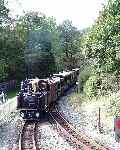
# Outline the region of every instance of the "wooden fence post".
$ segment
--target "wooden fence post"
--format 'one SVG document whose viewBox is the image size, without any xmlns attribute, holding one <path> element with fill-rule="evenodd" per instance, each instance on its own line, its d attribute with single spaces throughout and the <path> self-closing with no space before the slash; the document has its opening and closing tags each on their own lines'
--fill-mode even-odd
<svg viewBox="0 0 120 150">
<path fill-rule="evenodd" d="M 99 106 L 98 118 L 98 127 L 99 133 L 103 133 L 101 131 L 101 110 Z"/>
</svg>

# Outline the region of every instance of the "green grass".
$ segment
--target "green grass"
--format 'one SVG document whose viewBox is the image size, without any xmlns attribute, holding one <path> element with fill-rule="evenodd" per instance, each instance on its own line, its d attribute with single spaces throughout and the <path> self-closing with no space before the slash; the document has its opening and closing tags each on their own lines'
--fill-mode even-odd
<svg viewBox="0 0 120 150">
<path fill-rule="evenodd" d="M 13 89 L 15 90 L 11 90 L 6 93 L 9 99 L 15 97 L 18 92 L 18 89 Z"/>
</svg>

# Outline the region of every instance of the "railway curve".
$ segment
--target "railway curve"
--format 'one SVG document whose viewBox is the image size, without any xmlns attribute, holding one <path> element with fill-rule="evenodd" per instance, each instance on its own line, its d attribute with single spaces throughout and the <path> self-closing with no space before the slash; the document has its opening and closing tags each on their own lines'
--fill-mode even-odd
<svg viewBox="0 0 120 150">
<path fill-rule="evenodd" d="M 53 111 L 49 112 L 50 115 L 53 120 L 57 125 L 57 126 L 60 130 L 61 131 L 69 138 L 69 141 L 70 139 L 75 146 L 76 144 L 76 148 L 82 150 L 111 150 L 110 148 L 106 147 L 103 145 L 101 145 L 97 143 L 93 140 L 88 137 L 82 133 L 76 130 L 63 116 L 57 109 L 56 107 Z"/>
</svg>

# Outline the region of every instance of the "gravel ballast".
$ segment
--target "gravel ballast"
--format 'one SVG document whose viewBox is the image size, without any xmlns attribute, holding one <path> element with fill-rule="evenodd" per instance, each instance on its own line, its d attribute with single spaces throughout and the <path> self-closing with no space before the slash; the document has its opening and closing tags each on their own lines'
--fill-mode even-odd
<svg viewBox="0 0 120 150">
<path fill-rule="evenodd" d="M 20 121 L 18 114 L 14 114 L 14 116 L 12 113 L 11 117 L 11 119 L 9 115 L 9 119 L 11 120 L 9 120 L 0 126 L 0 150 L 14 150 L 15 148 L 16 140 L 17 142 L 18 138 L 21 128 L 20 130 L 21 123 L 21 119 Z"/>
<path fill-rule="evenodd" d="M 40 140 L 40 149 L 43 150 L 76 150 L 68 144 L 65 139 L 61 137 L 55 128 L 52 127 L 54 126 L 49 123 L 42 123 L 44 124 L 39 124 L 39 130 L 38 128 L 40 135 L 39 134 Z"/>
<path fill-rule="evenodd" d="M 79 130 L 87 135 L 91 138 L 95 139 L 98 142 L 106 145 L 110 147 L 115 150 L 120 150 L 120 144 L 115 141 L 114 128 L 114 117 L 108 116 L 106 117 L 104 114 L 107 108 L 106 107 L 102 102 L 103 101 L 96 101 L 79 104 L 80 103 L 73 103 L 71 104 L 70 100 L 70 96 L 74 94 L 74 88 L 67 93 L 67 96 L 63 96 L 58 102 L 60 111 L 63 112 L 66 118 L 70 122 Z M 17 111 L 14 110 L 13 112 L 8 114 L 7 118 L 2 120 L 5 120 L 1 122 L 0 127 L 0 150 L 10 150 L 10 149 L 14 150 L 16 145 L 15 144 L 18 139 L 22 122 Z M 40 123 L 39 127 L 40 133 L 39 131 L 40 143 L 41 149 L 46 150 L 51 150 L 49 149 L 56 150 L 72 150 L 74 149 L 53 127 L 50 123 Z M 98 108 L 101 107 L 101 120 L 102 132 L 100 135 L 98 128 Z"/>
<path fill-rule="evenodd" d="M 120 150 L 120 145 L 119 143 L 115 141 L 114 128 L 114 117 L 109 116 L 106 118 L 104 117 L 106 117 L 103 112 L 105 112 L 107 108 L 105 107 L 104 109 L 104 103 L 103 105 L 101 101 L 99 101 L 84 103 L 80 105 L 80 103 L 75 104 L 75 103 L 71 105 L 69 97 L 74 93 L 74 89 L 72 89 L 67 96 L 62 97 L 60 101 L 59 102 L 59 110 L 64 113 L 66 119 L 70 122 L 80 131 L 84 133 L 89 137 L 94 139 L 95 140 L 99 143 L 104 144 L 112 149 L 116 150 Z M 102 121 L 101 122 L 102 130 L 101 132 L 103 133 L 99 133 L 98 126 L 98 118 L 99 106 L 101 106 L 101 111 L 103 111 L 101 114 Z"/>
</svg>

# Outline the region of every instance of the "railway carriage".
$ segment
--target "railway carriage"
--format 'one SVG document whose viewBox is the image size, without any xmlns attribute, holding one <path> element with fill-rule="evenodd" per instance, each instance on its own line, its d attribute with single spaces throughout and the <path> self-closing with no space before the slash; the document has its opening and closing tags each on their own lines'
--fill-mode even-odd
<svg viewBox="0 0 120 150">
<path fill-rule="evenodd" d="M 21 82 L 21 90 L 17 96 L 17 109 L 20 110 L 20 114 L 23 119 L 32 120 L 34 120 L 39 119 L 42 114 L 49 109 L 49 107 L 53 102 L 57 101 L 58 98 L 65 93 L 65 91 L 69 89 L 70 87 L 74 85 L 77 80 L 78 73 L 78 69 L 75 69 L 71 71 L 65 71 L 57 73 L 59 74 L 54 74 L 52 77 L 44 79 L 39 79 L 37 78 L 33 79 L 29 79 Z"/>
<path fill-rule="evenodd" d="M 58 73 L 60 74 L 52 74 L 56 77 L 60 77 L 62 79 L 63 91 L 64 93 L 69 87 L 70 81 L 69 77 L 69 73 L 65 71 L 62 72 Z"/>
<path fill-rule="evenodd" d="M 59 98 L 61 95 L 61 86 L 60 77 L 55 77 L 53 76 L 51 80 L 51 82 L 55 84 L 55 91 L 56 95 L 55 100 Z"/>
</svg>

